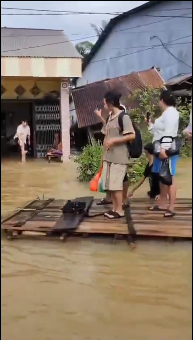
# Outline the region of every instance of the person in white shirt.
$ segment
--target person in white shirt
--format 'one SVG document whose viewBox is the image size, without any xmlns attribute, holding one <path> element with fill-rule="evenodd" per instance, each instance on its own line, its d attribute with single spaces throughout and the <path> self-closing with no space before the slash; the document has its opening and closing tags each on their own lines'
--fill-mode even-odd
<svg viewBox="0 0 193 340">
<path fill-rule="evenodd" d="M 30 144 L 30 128 L 26 120 L 23 120 L 21 124 L 18 126 L 16 134 L 14 138 L 16 140 L 17 140 L 21 150 L 22 162 L 26 162 L 26 155 L 28 151 L 28 147 Z"/>
<path fill-rule="evenodd" d="M 153 165 L 152 172 L 159 174 L 162 164 L 162 160 L 168 158 L 166 151 L 171 147 L 172 139 L 168 137 L 177 137 L 179 126 L 179 113 L 175 107 L 175 99 L 170 91 L 166 90 L 162 90 L 160 97 L 160 106 L 163 112 L 161 116 L 157 119 L 156 119 L 154 124 L 152 124 L 151 120 L 148 122 L 149 130 L 153 135 L 153 142 L 161 140 L 163 138 L 161 146 L 161 151 L 159 154 L 159 158 L 154 156 L 154 161 Z M 174 210 L 174 206 L 176 198 L 176 186 L 174 181 L 174 177 L 176 172 L 176 164 L 178 160 L 178 155 L 169 157 L 170 168 L 170 172 L 173 177 L 173 182 L 171 186 L 167 186 L 161 183 L 160 184 L 160 202 L 159 206 L 154 206 L 149 210 L 154 211 L 165 211 L 164 217 L 171 217 L 175 216 Z M 168 207 L 167 197 L 169 194 L 169 205 Z"/>
</svg>

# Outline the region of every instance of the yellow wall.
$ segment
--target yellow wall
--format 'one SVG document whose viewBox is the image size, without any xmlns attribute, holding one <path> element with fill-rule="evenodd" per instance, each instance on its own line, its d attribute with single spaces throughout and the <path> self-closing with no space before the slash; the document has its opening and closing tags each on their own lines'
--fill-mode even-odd
<svg viewBox="0 0 193 340">
<path fill-rule="evenodd" d="M 1 99 L 17 99 L 18 95 L 14 92 L 18 85 L 21 85 L 27 91 L 18 99 L 41 99 L 46 94 L 50 92 L 51 91 L 60 91 L 60 80 L 39 80 L 31 79 L 27 80 L 16 78 L 18 79 L 11 79 L 1 78 L 1 86 L 3 86 L 6 90 L 6 91 L 2 96 L 1 94 Z M 35 83 L 41 91 L 40 95 L 35 96 L 29 91 L 34 87 Z"/>
</svg>

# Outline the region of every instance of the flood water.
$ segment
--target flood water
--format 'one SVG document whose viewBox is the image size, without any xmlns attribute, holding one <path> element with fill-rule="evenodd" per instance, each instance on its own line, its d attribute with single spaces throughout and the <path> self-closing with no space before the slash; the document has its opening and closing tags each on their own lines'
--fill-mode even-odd
<svg viewBox="0 0 193 340">
<path fill-rule="evenodd" d="M 66 244 L 58 241 L 23 240 L 7 241 L 2 235 L 1 248 L 2 260 L 1 265 L 1 310 L 2 340 L 139 340 L 192 340 L 192 244 L 188 242 L 176 242 L 172 244 L 165 241 L 139 241 L 137 248 L 133 253 L 124 241 L 119 241 L 116 245 L 112 245 L 110 240 L 71 239 Z M 2 189 L 1 193 L 2 215 L 10 214 L 11 210 L 20 207 L 39 196 L 62 198 L 70 198 L 89 194 L 88 186 L 78 183 L 76 179 L 76 169 L 73 163 L 66 164 L 48 163 L 41 161 L 31 161 L 26 164 L 21 164 L 17 161 L 2 160 L 1 167 L 1 179 Z M 179 168 L 177 180 L 179 189 L 178 197 L 191 197 L 191 166 L 190 161 L 183 161 Z M 144 195 L 147 188 L 143 187 L 138 196 Z"/>
</svg>

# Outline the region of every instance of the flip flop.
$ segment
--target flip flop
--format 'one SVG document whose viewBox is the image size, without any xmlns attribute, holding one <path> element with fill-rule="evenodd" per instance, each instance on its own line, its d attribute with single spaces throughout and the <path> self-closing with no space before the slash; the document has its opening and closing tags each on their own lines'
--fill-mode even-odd
<svg viewBox="0 0 193 340">
<path fill-rule="evenodd" d="M 163 217 L 166 218 L 171 218 L 175 216 L 176 214 L 170 210 L 167 210 L 164 215 Z"/>
<path fill-rule="evenodd" d="M 104 216 L 112 220 L 113 219 L 120 219 L 124 217 L 124 215 L 120 215 L 119 213 L 111 211 L 112 212 L 105 213 Z"/>
<path fill-rule="evenodd" d="M 160 208 L 160 207 L 156 205 L 154 206 L 150 208 L 149 207 L 149 211 L 161 211 L 162 212 L 168 210 L 166 209 Z"/>
<path fill-rule="evenodd" d="M 98 202 L 95 204 L 100 206 L 101 205 L 108 205 L 113 203 L 109 201 L 108 201 L 104 198 L 105 199 L 100 199 L 102 200 Z"/>
</svg>

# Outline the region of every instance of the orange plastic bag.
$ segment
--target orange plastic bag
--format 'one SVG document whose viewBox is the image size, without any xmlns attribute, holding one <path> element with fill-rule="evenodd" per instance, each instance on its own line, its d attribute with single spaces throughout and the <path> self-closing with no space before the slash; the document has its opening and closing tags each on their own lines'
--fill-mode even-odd
<svg viewBox="0 0 193 340">
<path fill-rule="evenodd" d="M 99 182 L 102 172 L 102 166 L 99 171 L 95 176 L 90 182 L 90 186 L 88 187 L 90 187 L 90 191 L 98 191 L 98 186 Z"/>
</svg>

